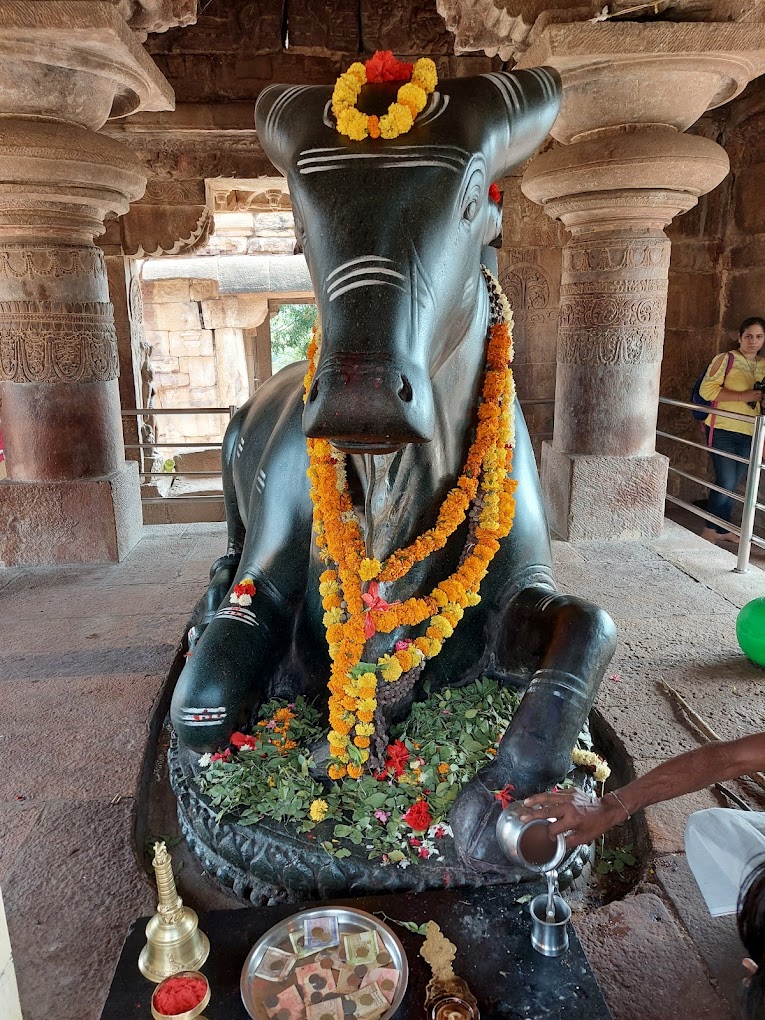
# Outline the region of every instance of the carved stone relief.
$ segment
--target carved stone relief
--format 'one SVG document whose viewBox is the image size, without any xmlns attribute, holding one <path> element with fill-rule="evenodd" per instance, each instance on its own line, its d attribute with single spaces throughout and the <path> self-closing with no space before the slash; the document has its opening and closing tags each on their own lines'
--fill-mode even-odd
<svg viewBox="0 0 765 1020">
<path fill-rule="evenodd" d="M 660 362 L 663 348 L 663 325 L 642 330 L 631 330 L 619 328 L 588 331 L 560 328 L 558 336 L 558 362 L 562 364 L 597 365 L 642 364 Z"/>
<path fill-rule="evenodd" d="M 119 376 L 117 342 L 111 303 L 104 302 L 0 301 L 0 380 L 18 383 L 63 382 L 74 383 L 112 380 Z"/>
<path fill-rule="evenodd" d="M 52 276 L 56 278 L 80 275 L 86 275 L 90 277 L 101 277 L 106 273 L 102 250 L 94 246 L 52 248 L 48 246 L 32 247 L 26 244 L 15 246 L 9 245 L 0 250 L 0 278 L 20 279 Z"/>
</svg>

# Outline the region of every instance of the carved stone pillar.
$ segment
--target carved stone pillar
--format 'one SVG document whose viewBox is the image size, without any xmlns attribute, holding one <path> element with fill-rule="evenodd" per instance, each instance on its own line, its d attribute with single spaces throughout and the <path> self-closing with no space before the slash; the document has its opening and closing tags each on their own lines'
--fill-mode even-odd
<svg viewBox="0 0 765 1020">
<path fill-rule="evenodd" d="M 93 244 L 108 214 L 122 214 L 145 190 L 145 172 L 130 151 L 119 143 L 95 132 L 111 113 L 171 106 L 170 90 L 111 3 L 66 5 L 44 2 L 24 5 L 0 2 L 0 329 L 0 380 L 8 479 L 0 484 L 0 558 L 8 564 L 116 560 L 122 558 L 140 535 L 140 503 L 136 465 L 125 463 L 120 416 L 117 341 L 103 252 Z"/>
<path fill-rule="evenodd" d="M 662 229 L 723 179 L 730 168 L 725 151 L 712 140 L 682 133 L 708 108 L 730 99 L 764 66 L 762 49 L 750 61 L 736 49 L 765 42 L 761 26 L 714 26 L 664 25 L 628 32 L 621 26 L 580 25 L 548 28 L 522 59 L 522 65 L 553 64 L 563 76 L 563 107 L 552 133 L 563 145 L 534 157 L 523 178 L 522 191 L 570 230 L 571 238 L 563 251 L 557 359 L 554 437 L 542 450 L 542 482 L 552 529 L 566 539 L 637 538 L 661 533 L 668 461 L 654 450 L 671 244 Z"/>
</svg>

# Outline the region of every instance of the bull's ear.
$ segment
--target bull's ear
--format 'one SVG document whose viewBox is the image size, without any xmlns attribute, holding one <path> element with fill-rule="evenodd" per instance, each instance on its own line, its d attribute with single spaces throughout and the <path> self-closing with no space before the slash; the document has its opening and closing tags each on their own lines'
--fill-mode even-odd
<svg viewBox="0 0 765 1020">
<path fill-rule="evenodd" d="M 561 78 L 555 68 L 541 67 L 527 70 L 489 73 L 481 76 L 491 82 L 495 93 L 494 104 L 500 104 L 504 129 L 499 132 L 506 135 L 504 143 L 500 142 L 494 154 L 495 164 L 492 169 L 492 180 L 500 178 L 527 160 L 549 134 L 560 109 L 562 93 Z"/>
<path fill-rule="evenodd" d="M 262 90 L 257 100 L 255 108 L 255 122 L 258 139 L 264 151 L 273 164 L 285 175 L 289 156 L 293 146 L 289 133 L 290 117 L 286 116 L 288 109 L 297 98 L 311 88 L 307 86 L 296 86 L 273 84 Z"/>
</svg>

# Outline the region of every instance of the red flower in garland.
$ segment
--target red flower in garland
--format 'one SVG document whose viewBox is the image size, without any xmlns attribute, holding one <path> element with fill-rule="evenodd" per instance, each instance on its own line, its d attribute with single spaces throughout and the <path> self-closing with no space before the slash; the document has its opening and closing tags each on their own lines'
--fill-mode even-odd
<svg viewBox="0 0 765 1020">
<path fill-rule="evenodd" d="M 228 746 L 224 751 L 213 754 L 210 759 L 210 762 L 223 761 L 228 761 L 231 757 L 231 750 Z"/>
<path fill-rule="evenodd" d="M 404 743 L 400 740 L 397 740 L 388 746 L 386 753 L 386 766 L 385 773 L 392 771 L 396 780 L 404 773 L 406 766 L 410 759 L 410 752 Z"/>
<path fill-rule="evenodd" d="M 246 749 L 247 750 L 255 750 L 257 747 L 257 738 L 251 735 L 246 735 L 236 730 L 230 737 L 230 743 L 238 750 Z"/>
<path fill-rule="evenodd" d="M 375 634 L 376 630 L 375 624 L 372 616 L 372 612 L 383 611 L 390 609 L 392 605 L 396 605 L 400 602 L 389 603 L 379 595 L 379 583 L 373 580 L 369 585 L 367 591 L 363 593 L 361 597 L 366 607 L 365 611 L 364 630 L 366 639 L 370 639 Z"/>
<path fill-rule="evenodd" d="M 501 194 L 499 189 L 496 183 L 492 183 L 489 188 L 489 197 L 493 202 L 499 203 L 501 198 Z"/>
<path fill-rule="evenodd" d="M 372 58 L 364 62 L 367 75 L 367 82 L 372 83 L 391 81 L 407 81 L 411 79 L 413 68 L 413 64 L 398 61 L 393 55 L 391 51 L 376 51 Z"/>
<path fill-rule="evenodd" d="M 416 831 L 426 831 L 431 825 L 433 820 L 427 802 L 422 800 L 416 802 L 406 811 L 402 817 L 403 821 Z"/>
</svg>

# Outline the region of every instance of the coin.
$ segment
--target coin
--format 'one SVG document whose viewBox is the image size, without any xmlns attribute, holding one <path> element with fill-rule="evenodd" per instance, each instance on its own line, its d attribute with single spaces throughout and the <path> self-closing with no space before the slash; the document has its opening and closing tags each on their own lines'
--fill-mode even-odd
<svg viewBox="0 0 765 1020">
<path fill-rule="evenodd" d="M 361 958 L 365 958 L 369 955 L 369 951 L 368 947 L 361 945 L 356 950 L 356 955 Z"/>
<path fill-rule="evenodd" d="M 319 991 L 311 993 L 310 998 L 310 1002 L 315 1004 L 316 1003 L 323 1001 L 323 996 Z"/>
<path fill-rule="evenodd" d="M 325 978 L 321 977 L 319 974 L 313 973 L 308 976 L 308 981 L 314 989 L 321 989 L 325 987 L 327 983 Z"/>
<path fill-rule="evenodd" d="M 354 1003 L 349 1001 L 344 1001 L 342 1006 L 344 1015 L 349 1016 L 354 1016 L 356 1012 L 356 1007 Z"/>
<path fill-rule="evenodd" d="M 290 1011 L 287 1009 L 280 1009 L 275 1015 L 274 1020 L 290 1020 Z"/>
<path fill-rule="evenodd" d="M 390 979 L 385 979 L 379 983 L 382 990 L 387 990 L 389 991 L 395 988 L 395 983 Z"/>
<path fill-rule="evenodd" d="M 386 953 L 382 952 L 376 956 L 376 961 L 379 966 L 384 967 L 388 966 L 392 962 L 390 956 Z"/>
<path fill-rule="evenodd" d="M 278 996 L 268 996 L 264 1001 L 264 1005 L 268 1008 L 275 1008 L 278 1004 Z"/>
<path fill-rule="evenodd" d="M 362 979 L 366 975 L 368 971 L 368 967 L 362 964 L 355 967 L 354 970 L 354 974 Z"/>
<path fill-rule="evenodd" d="M 318 961 L 319 966 L 324 969 L 331 969 L 333 965 L 333 962 L 331 958 L 325 957 Z"/>
</svg>

